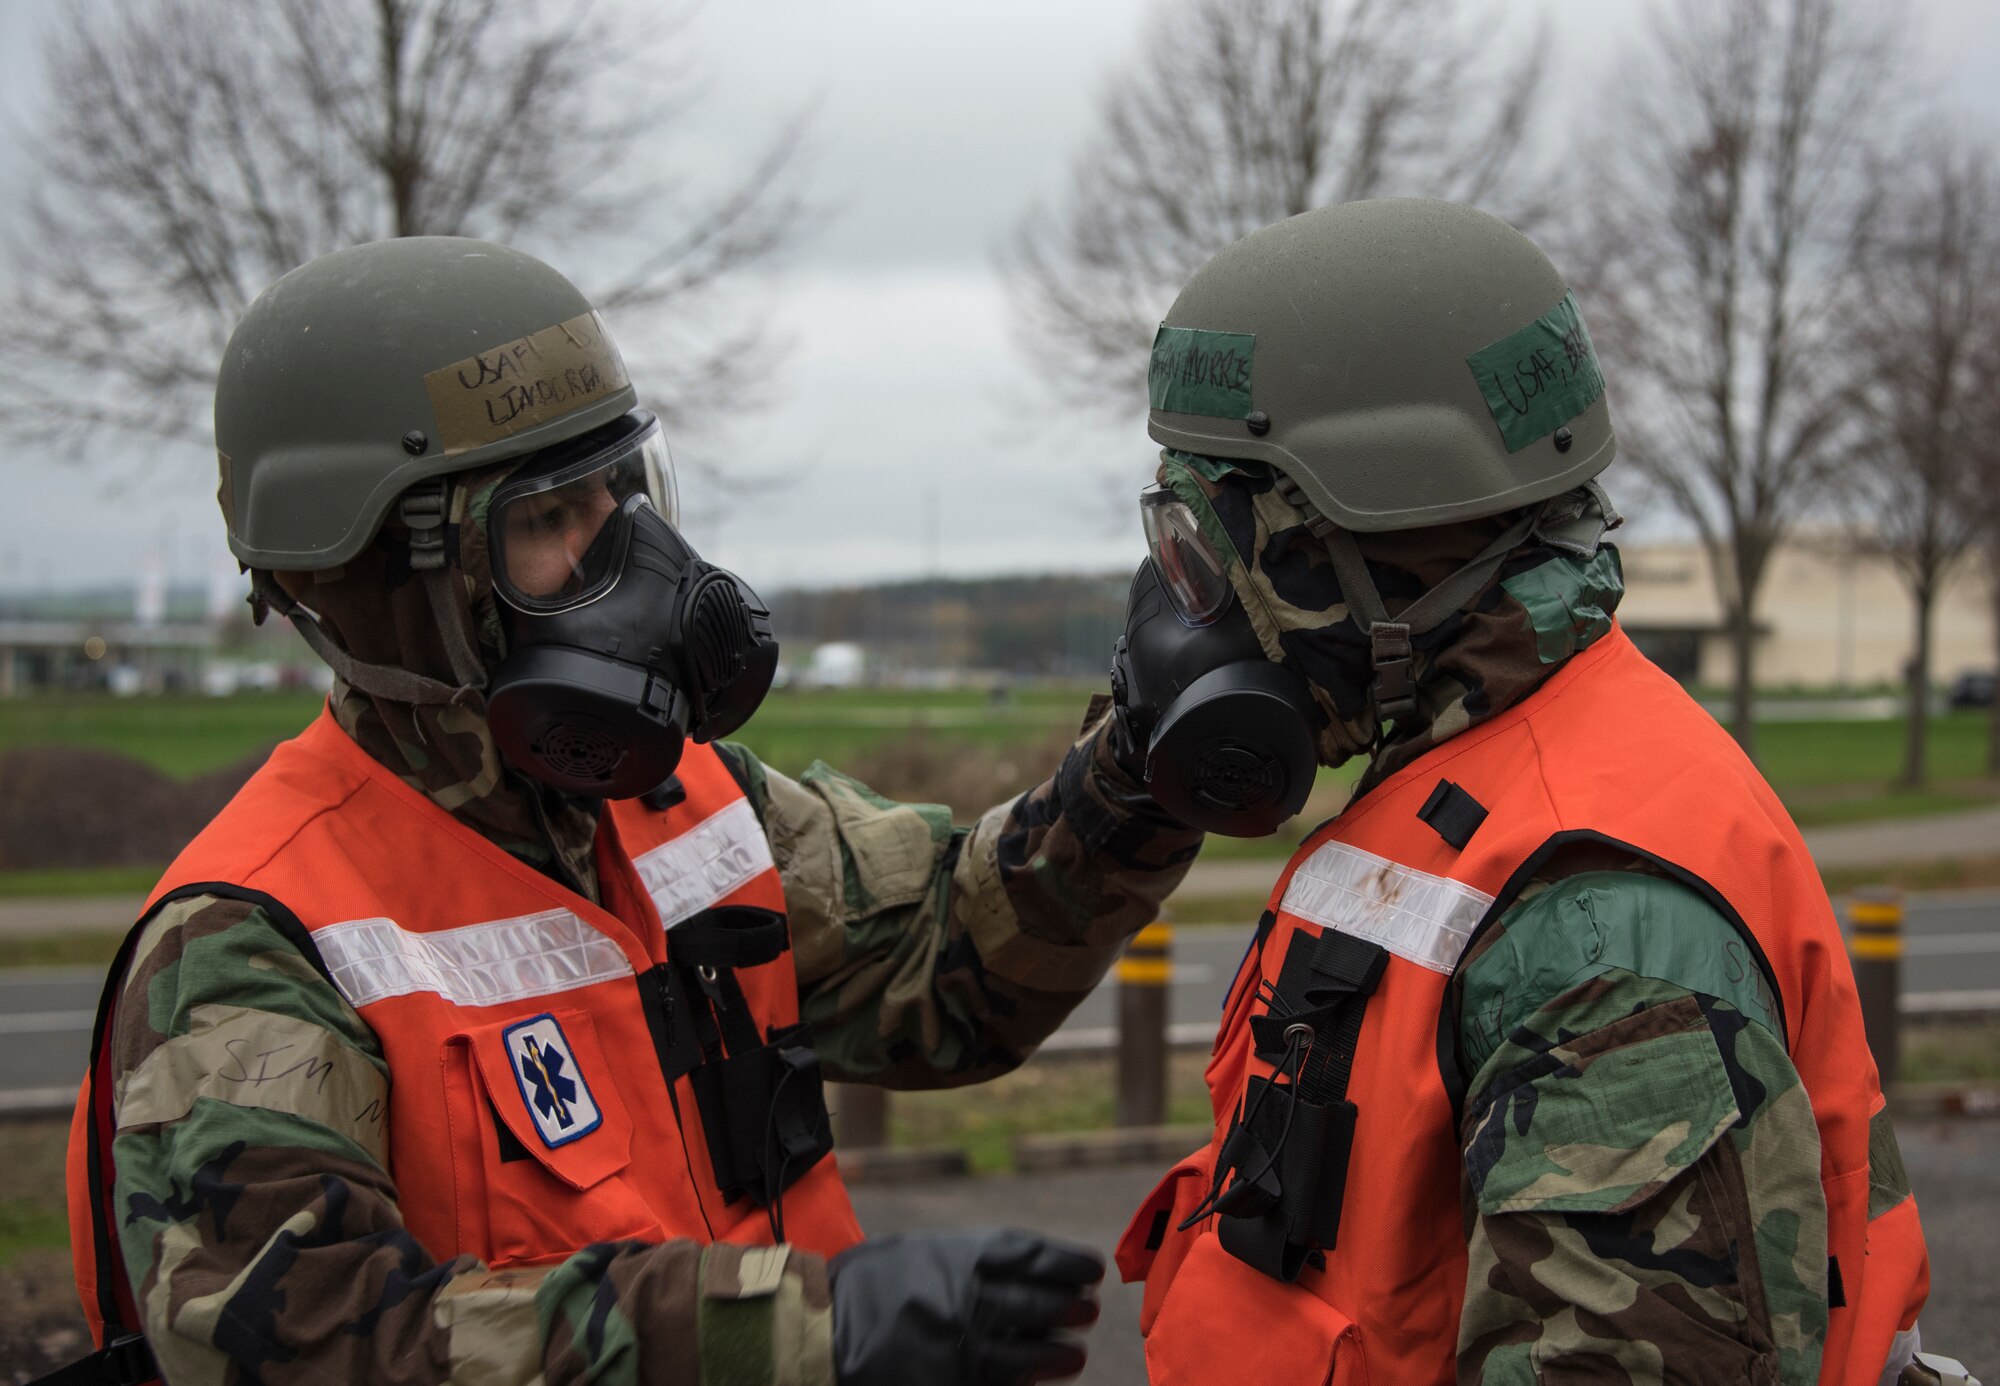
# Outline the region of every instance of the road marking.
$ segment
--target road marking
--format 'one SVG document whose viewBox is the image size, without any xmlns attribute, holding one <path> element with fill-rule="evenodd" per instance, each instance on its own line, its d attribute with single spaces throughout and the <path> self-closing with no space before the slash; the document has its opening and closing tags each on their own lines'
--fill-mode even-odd
<svg viewBox="0 0 2000 1386">
<path fill-rule="evenodd" d="M 1909 956 L 1947 956 L 1962 954 L 2000 953 L 2000 935 L 1944 936 L 1928 936 L 1912 937 L 1906 931 L 1903 940 L 1903 952 Z"/>
<path fill-rule="evenodd" d="M 0 1016 L 0 1034 L 27 1034 L 90 1030 L 94 1023 L 96 1013 L 94 1009 L 34 1012 Z"/>
<path fill-rule="evenodd" d="M 1986 1012 L 2000 1010 L 2000 989 L 1981 990 L 1906 992 L 1899 998 L 1898 1007 L 1901 1013 L 1907 1015 L 1921 1015 L 1948 1012 Z"/>
</svg>

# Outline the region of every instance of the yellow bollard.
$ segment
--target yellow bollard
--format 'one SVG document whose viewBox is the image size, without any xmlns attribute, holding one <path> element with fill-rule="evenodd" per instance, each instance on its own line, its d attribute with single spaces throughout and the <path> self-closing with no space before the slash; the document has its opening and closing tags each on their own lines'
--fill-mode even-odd
<svg viewBox="0 0 2000 1386">
<path fill-rule="evenodd" d="M 1905 910 L 1902 892 L 1889 887 L 1872 887 L 1857 891 L 1848 904 L 1849 944 L 1867 1039 L 1876 1061 L 1883 1089 L 1889 1089 L 1898 1078 L 1900 1066 L 1900 978 Z"/>
<path fill-rule="evenodd" d="M 1172 928 L 1163 920 L 1145 926 L 1129 942 L 1117 966 L 1119 1021 L 1115 1122 L 1119 1127 L 1158 1126 L 1166 1120 L 1168 1044 L 1168 992 L 1172 975 L 1171 950 Z"/>
</svg>

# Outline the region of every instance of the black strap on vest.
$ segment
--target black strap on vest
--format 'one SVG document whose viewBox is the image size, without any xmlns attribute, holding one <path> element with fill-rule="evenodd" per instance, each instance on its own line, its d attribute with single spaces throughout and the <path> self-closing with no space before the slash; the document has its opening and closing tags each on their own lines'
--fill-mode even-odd
<svg viewBox="0 0 2000 1386">
<path fill-rule="evenodd" d="M 726 1204 L 746 1196 L 770 1213 L 774 1237 L 782 1241 L 782 1194 L 832 1149 L 832 1134 L 819 1063 L 803 1024 L 760 1034 L 736 970 L 775 961 L 790 945 L 785 917 L 759 908 L 730 906 L 707 910 L 674 926 L 668 933 L 669 963 L 656 970 L 667 995 L 659 1004 L 677 1023 L 669 1028 L 671 1079 L 687 1074 L 693 1088 L 716 1181 Z"/>
<path fill-rule="evenodd" d="M 669 947 L 674 963 L 685 967 L 705 967 L 718 970 L 752 967 L 773 961 L 790 947 L 785 917 L 769 910 L 744 906 L 728 906 L 704 911 L 669 929 Z"/>
<path fill-rule="evenodd" d="M 1275 1065 L 1271 1077 L 1253 1077 L 1217 1162 L 1216 1189 L 1206 1202 L 1218 1215 L 1222 1247 L 1264 1274 L 1289 1283 L 1336 1245 L 1358 1109 L 1345 1098 L 1367 1004 L 1386 966 L 1387 952 L 1375 943 L 1331 929 L 1315 935 L 1302 930 L 1292 937 L 1277 983 L 1264 989 L 1265 1012 L 1249 1020 L 1258 1057 Z"/>
<path fill-rule="evenodd" d="M 1440 780 L 1417 814 L 1420 820 L 1428 824 L 1454 849 L 1463 850 L 1488 816 L 1488 810 L 1463 788 L 1447 780 Z"/>
</svg>

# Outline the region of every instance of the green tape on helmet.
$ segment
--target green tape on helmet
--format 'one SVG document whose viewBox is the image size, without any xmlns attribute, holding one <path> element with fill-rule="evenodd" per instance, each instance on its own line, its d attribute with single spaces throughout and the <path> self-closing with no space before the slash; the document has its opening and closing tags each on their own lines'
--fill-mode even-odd
<svg viewBox="0 0 2000 1386">
<path fill-rule="evenodd" d="M 1519 451 L 1579 415 L 1602 395 L 1606 385 L 1590 338 L 1572 294 L 1566 294 L 1559 304 L 1537 320 L 1468 356 L 1467 361 L 1510 453 Z"/>
<path fill-rule="evenodd" d="M 1160 326 L 1151 353 L 1148 381 L 1150 408 L 1171 412 L 1229 419 L 1245 419 L 1251 412 L 1251 380 L 1255 335 L 1173 327 Z"/>
</svg>

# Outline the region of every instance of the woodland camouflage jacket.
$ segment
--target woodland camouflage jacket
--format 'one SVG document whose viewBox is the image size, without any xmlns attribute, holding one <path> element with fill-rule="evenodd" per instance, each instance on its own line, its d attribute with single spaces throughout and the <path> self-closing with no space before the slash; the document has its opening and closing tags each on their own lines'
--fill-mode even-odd
<svg viewBox="0 0 2000 1386">
<path fill-rule="evenodd" d="M 439 1265 L 405 1230 L 381 1143 L 364 1150 L 336 1128 L 329 1103 L 385 1090 L 393 1078 L 374 1033 L 254 904 L 208 896 L 166 904 L 145 926 L 116 1016 L 112 1063 L 120 1116 L 114 1215 L 147 1334 L 170 1382 L 612 1382 L 832 1384 L 826 1266 L 814 1256 L 681 1241 L 591 1245 L 555 1267 L 493 1271 L 467 1256 Z M 960 829 L 943 807 L 895 805 L 820 764 L 795 780 L 768 769 L 741 746 L 719 746 L 768 835 L 787 898 L 804 1016 L 830 1077 L 908 1087 L 947 1086 L 989 1077 L 1023 1060 L 1099 980 L 1126 936 L 1151 919 L 1197 849 L 1199 836 L 1168 821 L 1110 759 L 1103 721 L 1094 719 L 1052 780 Z M 311 1048 L 328 1080 L 260 1098 L 260 1107 L 173 1096 L 172 1041 L 228 1012 Z M 540 823 L 559 851 L 520 852 L 554 875 L 586 854 L 560 851 L 570 820 L 508 809 L 500 775 L 468 792 L 464 772 L 489 760 L 490 746 L 414 761 L 365 700 L 337 689 L 335 713 L 370 753 L 491 837 L 500 818 Z M 907 877 L 913 843 L 929 855 L 927 888 L 883 890 L 888 872 Z M 436 725 L 418 735 L 435 752 L 447 743 Z M 144 1120 L 144 1110 L 184 1112 L 175 1120 Z"/>
<path fill-rule="evenodd" d="M 1801 1386 L 1818 1380 L 1828 1318 L 1827 1221 L 1812 1114 L 1797 1071 L 1743 974 L 1732 985 L 1702 964 L 1734 940 L 1733 925 L 1698 892 L 1615 850 L 1559 852 L 1459 966 L 1456 1015 L 1467 1083 L 1462 1200 L 1470 1260 L 1456 1361 L 1461 1383 L 1743 1381 Z M 1190 505 L 1223 559 L 1268 657 L 1299 670 L 1327 713 L 1321 761 L 1368 755 L 1362 793 L 1456 735 L 1528 699 L 1574 656 L 1608 631 L 1624 586 L 1615 548 L 1598 542 L 1609 521 L 1582 492 L 1551 505 L 1548 522 L 1508 555 L 1491 582 L 1433 630 L 1413 637 L 1418 710 L 1389 729 L 1377 726 L 1368 699 L 1367 637 L 1354 625 L 1323 545 L 1263 465 L 1167 452 L 1159 479 Z M 1510 516 L 1421 531 L 1356 536 L 1390 611 L 1399 611 L 1482 549 Z M 1524 1192 L 1558 1186 L 1567 1160 L 1586 1150 L 1619 1153 L 1632 1173 L 1632 1203 L 1607 1216 L 1582 1215 Z M 1871 1201 L 1889 1208 L 1910 1192 L 1885 1113 L 1871 1149 Z M 1728 1083 L 1666 1081 L 1693 1029 L 1712 1033 Z M 1680 1133 L 1712 1136 L 1719 1112 L 1736 1113 L 1727 1133 L 1673 1180 L 1659 1179 Z M 1527 1104 L 1508 1097 L 1525 1063 L 1562 1076 L 1564 1103 Z M 1647 968 L 1613 966 L 1602 940 L 1623 935 L 1653 940 Z M 1606 740 L 1642 731 L 1607 727 Z"/>
</svg>

